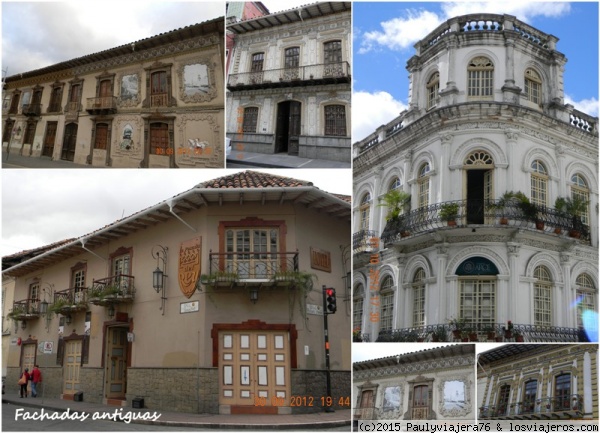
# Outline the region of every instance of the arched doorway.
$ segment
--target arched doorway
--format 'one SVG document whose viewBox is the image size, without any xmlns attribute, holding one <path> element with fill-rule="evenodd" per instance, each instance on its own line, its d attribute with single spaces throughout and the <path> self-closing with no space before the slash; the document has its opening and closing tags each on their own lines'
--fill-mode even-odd
<svg viewBox="0 0 600 433">
<path fill-rule="evenodd" d="M 467 224 L 485 224 L 485 203 L 493 198 L 493 177 L 494 163 L 492 158 L 486 151 L 476 151 L 469 154 L 464 162 L 465 176 L 465 195 L 467 203 L 466 207 L 467 213 Z"/>
</svg>

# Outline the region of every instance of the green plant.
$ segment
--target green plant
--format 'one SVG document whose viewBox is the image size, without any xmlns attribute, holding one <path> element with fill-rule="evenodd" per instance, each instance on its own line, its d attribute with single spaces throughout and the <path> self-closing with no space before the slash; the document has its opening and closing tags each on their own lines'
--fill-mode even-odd
<svg viewBox="0 0 600 433">
<path fill-rule="evenodd" d="M 239 277 L 238 273 L 234 272 L 221 271 L 217 271 L 209 274 L 201 274 L 200 280 L 203 284 L 208 285 L 214 284 L 217 282 L 233 282 L 238 281 Z"/>
<path fill-rule="evenodd" d="M 117 286 L 111 285 L 107 285 L 102 291 L 100 297 L 104 298 L 110 296 L 115 296 L 120 294 L 121 293 L 121 289 Z"/>
<path fill-rule="evenodd" d="M 538 220 L 538 216 L 539 208 L 536 204 L 531 202 L 529 198 L 526 195 L 519 191 L 519 192 L 514 193 L 514 197 L 516 200 L 517 206 L 521 211 L 524 217 L 529 221 L 534 222 Z"/>
<path fill-rule="evenodd" d="M 432 338 L 433 341 L 440 342 L 447 342 L 448 340 L 448 335 L 446 329 L 442 326 L 438 326 L 435 330 L 431 332 Z"/>
<path fill-rule="evenodd" d="M 403 212 L 407 210 L 407 207 L 410 202 L 411 195 L 401 190 L 397 189 L 392 189 L 387 192 L 383 195 L 381 199 L 382 203 L 377 206 L 383 207 L 387 207 L 388 211 L 386 217 L 386 221 L 398 218 Z"/>
<path fill-rule="evenodd" d="M 16 320 L 21 316 L 25 315 L 27 313 L 25 305 L 19 304 L 14 304 L 12 310 L 6 316 L 10 319 Z"/>
<path fill-rule="evenodd" d="M 441 220 L 449 222 L 450 221 L 455 221 L 457 217 L 459 209 L 458 203 L 445 203 L 441 205 L 439 215 Z"/>
<path fill-rule="evenodd" d="M 58 315 L 61 311 L 64 308 L 71 305 L 71 302 L 65 297 L 61 297 L 57 299 L 56 298 L 54 303 L 49 307 L 49 311 L 54 313 Z"/>
<path fill-rule="evenodd" d="M 579 197 L 575 196 L 566 198 L 562 197 L 558 197 L 555 202 L 555 209 L 562 214 L 566 216 L 575 217 L 580 217 L 587 210 L 588 202 Z"/>
<path fill-rule="evenodd" d="M 449 325 L 453 327 L 454 330 L 459 331 L 463 331 L 466 327 L 466 320 L 463 318 L 453 318 L 448 320 Z"/>
<path fill-rule="evenodd" d="M 101 298 L 103 291 L 103 287 L 100 285 L 94 285 L 88 289 L 88 298 L 91 299 L 97 298 Z"/>
</svg>

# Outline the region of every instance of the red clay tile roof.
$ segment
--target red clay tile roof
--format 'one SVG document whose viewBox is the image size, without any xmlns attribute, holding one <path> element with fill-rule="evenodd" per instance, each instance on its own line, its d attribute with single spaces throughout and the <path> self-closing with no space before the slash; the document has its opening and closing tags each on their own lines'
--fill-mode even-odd
<svg viewBox="0 0 600 433">
<path fill-rule="evenodd" d="M 241 172 L 207 181 L 196 185 L 202 188 L 257 188 L 280 187 L 292 187 L 313 186 L 313 183 L 296 179 L 248 170 Z"/>
<path fill-rule="evenodd" d="M 75 238 L 71 238 L 52 243 L 47 245 L 27 250 L 12 254 L 2 257 L 2 269 L 10 267 L 20 262 L 36 256 L 45 252 L 61 246 L 75 240 Z"/>
</svg>

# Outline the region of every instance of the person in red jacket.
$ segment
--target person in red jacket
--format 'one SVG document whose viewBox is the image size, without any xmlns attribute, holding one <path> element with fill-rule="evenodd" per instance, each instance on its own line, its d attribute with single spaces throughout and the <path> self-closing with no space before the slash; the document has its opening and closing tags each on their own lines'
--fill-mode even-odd
<svg viewBox="0 0 600 433">
<path fill-rule="evenodd" d="M 39 366 L 36 364 L 33 369 L 31 375 L 31 387 L 32 397 L 37 397 L 37 385 L 42 382 L 42 374 L 40 370 L 39 371 Z"/>
<path fill-rule="evenodd" d="M 25 367 L 24 371 L 20 377 L 19 383 L 20 385 L 20 398 L 27 397 L 27 390 L 28 382 L 31 378 L 31 376 L 29 373 L 29 369 Z M 25 379 L 23 384 L 22 382 L 21 384 L 23 378 Z"/>
</svg>

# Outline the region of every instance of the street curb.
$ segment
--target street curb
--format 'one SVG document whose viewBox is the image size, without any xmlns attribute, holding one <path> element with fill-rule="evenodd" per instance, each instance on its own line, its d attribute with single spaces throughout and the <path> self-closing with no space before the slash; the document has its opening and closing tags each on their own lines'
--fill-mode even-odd
<svg viewBox="0 0 600 433">
<path fill-rule="evenodd" d="M 271 164 L 267 163 L 255 162 L 244 160 L 231 159 L 227 159 L 226 162 L 226 166 L 228 162 L 229 163 L 234 164 L 239 164 L 257 167 L 268 168 L 281 168 L 285 169 L 289 168 L 291 169 L 298 168 L 295 166 L 288 166 Z"/>
</svg>

